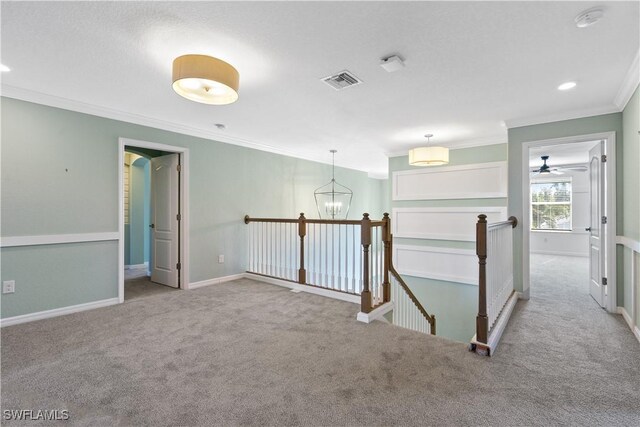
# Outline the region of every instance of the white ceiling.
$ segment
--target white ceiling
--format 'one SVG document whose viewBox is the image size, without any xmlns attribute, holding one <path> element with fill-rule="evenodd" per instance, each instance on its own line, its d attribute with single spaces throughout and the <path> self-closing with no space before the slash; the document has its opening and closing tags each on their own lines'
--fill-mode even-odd
<svg viewBox="0 0 640 427">
<path fill-rule="evenodd" d="M 587 142 L 570 143 L 540 147 L 533 147 L 529 149 L 529 166 L 539 168 L 543 163 L 541 156 L 549 155 L 547 164 L 552 167 L 567 165 L 572 165 L 585 164 L 589 163 L 589 150 L 601 141 L 585 141 Z"/>
<path fill-rule="evenodd" d="M 2 94 L 86 111 L 315 160 L 330 162 L 329 148 L 338 148 L 336 164 L 382 175 L 387 173 L 387 154 L 401 153 L 424 142 L 423 134 L 433 133 L 432 143 L 451 146 L 506 141 L 506 124 L 521 124 L 543 117 L 570 117 L 621 110 L 614 101 L 639 50 L 639 2 L 604 2 L 605 19 L 589 28 L 578 29 L 572 21 L 578 13 L 599 3 L 589 2 L 125 2 L 1 2 L 1 61 L 13 70 L 2 74 Z M 176 56 L 189 53 L 209 54 L 232 63 L 240 72 L 240 100 L 229 106 L 210 106 L 186 101 L 171 90 L 171 62 Z M 318 79 L 347 68 L 365 83 L 337 93 Z M 406 69 L 389 74 L 378 65 L 380 58 L 396 53 L 406 59 Z M 561 93 L 555 87 L 568 80 L 578 81 L 577 89 Z M 215 129 L 215 123 L 226 124 L 226 131 Z"/>
</svg>

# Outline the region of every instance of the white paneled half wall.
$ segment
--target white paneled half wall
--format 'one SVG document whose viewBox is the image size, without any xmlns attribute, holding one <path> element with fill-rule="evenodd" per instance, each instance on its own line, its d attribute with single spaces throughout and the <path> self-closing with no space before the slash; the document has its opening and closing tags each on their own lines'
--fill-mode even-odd
<svg viewBox="0 0 640 427">
<path fill-rule="evenodd" d="M 393 245 L 394 264 L 399 273 L 405 275 L 474 285 L 478 285 L 478 260 L 475 251 L 470 249 L 459 249 L 405 245 Z"/>
<path fill-rule="evenodd" d="M 440 208 L 418 207 L 412 208 L 393 208 L 392 215 L 393 237 L 410 238 L 469 241 L 475 241 L 476 226 L 478 215 L 485 214 L 489 223 L 507 220 L 507 207 L 446 207 Z"/>
<path fill-rule="evenodd" d="M 393 172 L 393 200 L 428 200 L 498 198 L 507 197 L 508 189 L 507 162 L 485 163 L 406 170 Z"/>
</svg>

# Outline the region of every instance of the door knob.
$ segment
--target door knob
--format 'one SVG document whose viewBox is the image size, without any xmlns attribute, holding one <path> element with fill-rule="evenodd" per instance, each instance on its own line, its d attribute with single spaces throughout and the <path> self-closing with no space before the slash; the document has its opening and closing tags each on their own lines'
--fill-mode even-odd
<svg viewBox="0 0 640 427">
<path fill-rule="evenodd" d="M 585 227 L 585 231 L 590 232 L 591 231 L 591 227 L 587 227 L 586 229 Z"/>
<path fill-rule="evenodd" d="M 150 224 L 149 227 L 153 229 L 155 228 L 155 224 Z"/>
</svg>

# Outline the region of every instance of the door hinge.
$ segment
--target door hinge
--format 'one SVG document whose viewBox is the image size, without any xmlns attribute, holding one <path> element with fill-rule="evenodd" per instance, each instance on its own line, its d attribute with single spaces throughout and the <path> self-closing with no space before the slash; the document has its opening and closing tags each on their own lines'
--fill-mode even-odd
<svg viewBox="0 0 640 427">
<path fill-rule="evenodd" d="M 177 171 L 180 172 L 181 172 L 181 166 L 179 163 L 177 166 Z"/>
<path fill-rule="evenodd" d="M 602 224 L 607 224 L 607 216 L 602 216 L 601 221 Z"/>
<path fill-rule="evenodd" d="M 607 278 L 605 277 L 603 277 L 602 280 L 602 284 L 603 286 L 607 286 L 608 282 Z"/>
<path fill-rule="evenodd" d="M 181 269 L 181 264 L 179 261 L 176 265 L 176 269 L 179 270 Z"/>
<path fill-rule="evenodd" d="M 607 162 L 607 156 L 603 154 L 602 156 L 601 154 L 601 162 Z"/>
<path fill-rule="evenodd" d="M 181 219 L 181 214 L 177 214 L 177 220 L 180 221 Z"/>
</svg>

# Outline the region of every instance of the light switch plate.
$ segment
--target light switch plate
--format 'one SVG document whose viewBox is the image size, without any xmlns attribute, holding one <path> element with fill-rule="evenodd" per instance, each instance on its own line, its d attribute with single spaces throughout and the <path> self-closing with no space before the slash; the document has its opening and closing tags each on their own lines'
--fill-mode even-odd
<svg viewBox="0 0 640 427">
<path fill-rule="evenodd" d="M 219 255 L 218 258 L 218 263 L 220 263 L 220 264 L 224 263 L 224 255 Z"/>
</svg>

